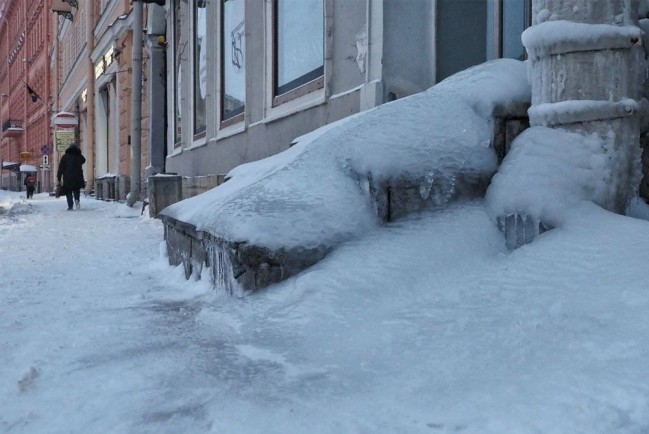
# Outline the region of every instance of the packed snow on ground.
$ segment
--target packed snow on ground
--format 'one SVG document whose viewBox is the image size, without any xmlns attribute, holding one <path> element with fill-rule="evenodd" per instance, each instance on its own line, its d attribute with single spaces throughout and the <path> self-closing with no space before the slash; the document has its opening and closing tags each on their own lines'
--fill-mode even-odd
<svg viewBox="0 0 649 434">
<path fill-rule="evenodd" d="M 140 215 L 140 208 L 82 198 L 81 211 L 66 211 L 65 201 L 38 194 L 29 202 L 21 200 L 21 212 L 0 215 L 0 432 L 12 434 L 75 433 L 327 433 L 640 433 L 649 431 L 649 315 L 649 287 L 646 274 L 646 247 L 649 243 L 649 221 L 612 214 L 586 202 L 570 211 L 561 227 L 545 233 L 534 242 L 510 253 L 505 249 L 503 238 L 489 219 L 482 202 L 459 203 L 437 212 L 426 212 L 368 231 L 363 237 L 345 243 L 308 271 L 246 298 L 232 298 L 212 290 L 207 281 L 184 280 L 182 268 L 167 266 L 160 222 Z M 646 205 L 636 199 L 632 214 L 649 216 Z"/>
<path fill-rule="evenodd" d="M 297 144 L 283 153 L 258 162 L 246 164 L 230 173 L 228 182 L 210 191 L 168 207 L 162 213 L 232 241 L 245 241 L 272 248 L 303 246 L 333 246 L 376 227 L 378 223 L 370 192 L 370 181 L 376 186 L 391 180 L 407 179 L 419 186 L 423 198 L 428 198 L 432 185 L 448 185 L 446 193 L 453 193 L 456 177 L 489 179 L 497 168 L 497 157 L 492 147 L 493 125 L 491 116 L 496 106 L 503 112 L 528 105 L 531 91 L 526 79 L 526 63 L 511 59 L 498 59 L 463 71 L 441 82 L 427 91 L 369 110 L 297 140 Z"/>
</svg>

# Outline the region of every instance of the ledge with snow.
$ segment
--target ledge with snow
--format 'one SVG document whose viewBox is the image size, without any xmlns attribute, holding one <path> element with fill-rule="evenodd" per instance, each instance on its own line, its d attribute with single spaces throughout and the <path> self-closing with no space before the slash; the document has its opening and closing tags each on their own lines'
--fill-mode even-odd
<svg viewBox="0 0 649 434">
<path fill-rule="evenodd" d="M 441 207 L 457 199 L 482 196 L 514 136 L 527 126 L 526 114 L 530 99 L 525 63 L 510 59 L 499 59 L 468 69 L 450 77 L 424 92 L 386 104 L 323 127 L 294 141 L 294 145 L 280 154 L 235 168 L 227 176 L 227 182 L 207 192 L 171 205 L 161 211 L 170 264 L 184 264 L 186 276 L 199 277 L 207 264 L 215 287 L 236 294 L 259 289 L 292 276 L 315 263 L 341 243 L 357 238 L 381 224 L 427 207 Z"/>
</svg>

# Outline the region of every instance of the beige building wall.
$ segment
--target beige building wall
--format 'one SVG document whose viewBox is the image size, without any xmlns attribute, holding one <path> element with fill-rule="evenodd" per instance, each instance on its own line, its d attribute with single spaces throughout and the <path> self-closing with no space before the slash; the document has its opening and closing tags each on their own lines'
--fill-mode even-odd
<svg viewBox="0 0 649 434">
<path fill-rule="evenodd" d="M 94 67 L 95 89 L 95 144 L 96 172 L 102 199 L 123 200 L 128 192 L 132 161 L 131 90 L 134 77 L 131 72 L 132 68 L 132 30 L 133 26 L 132 7 L 129 1 L 102 1 L 98 9 L 97 23 L 94 30 L 95 46 L 90 55 Z M 141 172 L 144 173 L 147 160 L 146 147 L 143 147 Z M 147 116 L 145 106 L 146 98 L 143 94 L 142 118 L 144 123 Z M 147 130 L 142 127 L 142 142 L 147 139 Z"/>
<path fill-rule="evenodd" d="M 53 39 L 52 58 L 52 113 L 64 111 L 76 114 L 79 124 L 75 130 L 76 140 L 86 156 L 93 143 L 87 135 L 85 126 L 87 122 L 83 105 L 84 96 L 87 88 L 87 66 L 84 61 L 88 53 L 86 33 L 87 2 L 79 2 L 79 9 L 73 9 L 73 20 L 66 19 L 63 15 L 52 14 L 54 23 L 53 27 L 56 31 Z M 58 167 L 58 163 L 64 152 L 57 149 L 56 142 L 56 128 L 52 128 L 52 142 L 54 146 L 54 175 Z M 92 161 L 88 161 L 83 171 L 86 177 L 93 172 Z"/>
</svg>

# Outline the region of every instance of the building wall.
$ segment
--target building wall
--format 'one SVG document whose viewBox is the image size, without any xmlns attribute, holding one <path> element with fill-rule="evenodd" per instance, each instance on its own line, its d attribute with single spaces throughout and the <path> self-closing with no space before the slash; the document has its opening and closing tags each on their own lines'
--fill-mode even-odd
<svg viewBox="0 0 649 434">
<path fill-rule="evenodd" d="M 504 55 L 502 46 L 520 46 L 520 32 L 512 37 L 507 36 L 506 28 L 524 28 L 523 16 L 529 13 L 529 0 L 517 2 L 499 2 L 495 0 L 470 0 L 481 7 L 469 14 L 478 27 L 472 40 L 447 30 L 458 26 L 453 14 L 458 6 L 454 0 L 431 0 L 423 1 L 401 0 L 323 0 L 324 87 L 279 105 L 273 105 L 273 55 L 274 1 L 245 0 L 245 74 L 246 92 L 245 117 L 242 122 L 225 126 L 220 125 L 219 117 L 222 91 L 220 59 L 231 48 L 218 45 L 222 36 L 220 2 L 207 2 L 208 49 L 206 59 L 208 123 L 204 137 L 195 138 L 191 135 L 193 94 L 192 83 L 184 78 L 177 89 L 175 70 L 180 62 L 183 78 L 192 75 L 193 0 L 181 1 L 167 1 L 165 9 L 167 20 L 167 144 L 166 171 L 187 177 L 225 174 L 237 165 L 267 157 L 287 149 L 295 138 L 319 127 L 397 98 L 402 98 L 427 89 L 440 79 L 474 64 Z M 180 141 L 174 140 L 174 101 L 180 105 L 182 114 Z M 467 65 L 458 63 L 456 57 L 471 52 L 473 60 Z M 186 48 L 185 56 L 177 59 L 176 45 Z M 439 20 L 448 14 L 454 20 L 438 27 Z M 174 41 L 174 30 L 181 28 L 179 41 Z M 299 4 L 281 0 L 295 9 Z M 520 21 L 517 26 L 511 27 L 512 19 Z M 180 4 L 177 18 L 174 9 L 176 4 Z M 511 14 L 512 8 L 521 14 Z"/>
<path fill-rule="evenodd" d="M 52 113 L 63 112 L 75 113 L 78 120 L 78 127 L 71 129 L 75 134 L 74 141 L 79 144 L 83 154 L 88 156 L 92 142 L 88 136 L 88 128 L 87 109 L 85 102 L 87 97 L 88 79 L 88 66 L 86 62 L 89 51 L 89 43 L 86 32 L 86 21 L 88 17 L 88 2 L 78 2 L 79 9 L 73 8 L 73 16 L 71 20 L 51 12 L 51 17 L 56 33 L 53 39 L 52 52 L 53 65 L 51 107 Z M 52 138 L 54 150 L 53 167 L 53 172 L 56 173 L 60 159 L 63 155 L 65 145 L 57 149 L 56 144 L 56 132 L 60 128 L 54 127 L 52 131 Z M 84 167 L 84 174 L 87 180 L 95 168 L 92 159 L 88 159 Z"/>
<path fill-rule="evenodd" d="M 272 54 L 268 41 L 272 39 L 272 26 L 269 21 L 273 3 L 247 0 L 245 4 L 246 64 L 246 98 L 245 121 L 235 126 L 220 127 L 218 117 L 220 88 L 219 61 L 221 53 L 218 37 L 208 40 L 210 54 L 207 84 L 212 116 L 208 117 L 207 136 L 197 142 L 186 132 L 180 146 L 175 148 L 171 144 L 166 162 L 166 171 L 188 176 L 224 174 L 237 165 L 266 157 L 287 149 L 296 137 L 359 111 L 362 88 L 366 81 L 365 59 L 356 60 L 360 44 L 367 43 L 361 36 L 367 33 L 367 5 L 365 1 L 326 1 L 324 7 L 325 87 L 273 108 L 270 90 L 272 80 L 270 67 Z M 208 13 L 214 18 L 208 22 L 208 34 L 220 35 L 220 15 L 214 3 L 208 3 Z M 191 112 L 191 87 L 186 85 L 183 89 L 183 113 Z M 186 32 L 181 43 L 191 45 L 191 17 L 187 16 L 183 24 Z M 183 131 L 191 130 L 191 117 L 183 119 Z M 168 6 L 168 34 L 172 33 L 173 21 Z M 173 46 L 168 46 L 167 59 L 174 58 Z M 172 71 L 168 71 L 167 82 L 173 83 Z M 173 118 L 171 102 L 166 116 Z M 169 86 L 168 94 L 173 95 L 173 88 Z M 188 60 L 187 70 L 192 71 Z"/>
<path fill-rule="evenodd" d="M 0 33 L 0 52 L 5 60 L 0 67 L 0 125 L 3 125 L 2 138 L 0 142 L 0 158 L 4 162 L 14 162 L 37 167 L 38 191 L 48 190 L 51 186 L 51 173 L 47 166 L 41 167 L 44 154 L 49 162 L 51 155 L 51 147 L 48 106 L 48 97 L 50 93 L 49 72 L 49 52 L 51 33 L 49 3 L 44 0 L 6 0 L 1 4 Z M 25 189 L 22 185 L 24 174 L 2 170 L 2 187 L 17 190 Z M 30 86 L 37 96 L 36 102 L 32 101 L 26 85 Z M 8 120 L 13 120 L 17 128 L 6 129 Z"/>
<path fill-rule="evenodd" d="M 95 69 L 94 73 L 95 85 L 95 135 L 94 139 L 95 153 L 96 175 L 100 183 L 104 177 L 110 183 L 117 177 L 124 187 L 128 185 L 131 172 L 132 156 L 131 144 L 132 140 L 131 112 L 133 77 L 132 72 L 132 31 L 133 25 L 132 6 L 128 0 L 106 0 L 96 5 L 98 14 L 94 31 L 95 44 L 90 56 Z M 142 93 L 142 113 L 141 142 L 147 144 L 149 133 L 145 126 L 148 120 L 147 93 Z M 146 171 L 148 156 L 148 147 L 142 146 L 140 171 L 143 175 Z M 105 199 L 124 200 L 128 191 L 127 187 L 116 189 L 116 197 L 101 197 Z M 143 58 L 143 71 L 146 71 L 147 59 Z M 145 82 L 146 77 L 139 77 Z"/>
</svg>

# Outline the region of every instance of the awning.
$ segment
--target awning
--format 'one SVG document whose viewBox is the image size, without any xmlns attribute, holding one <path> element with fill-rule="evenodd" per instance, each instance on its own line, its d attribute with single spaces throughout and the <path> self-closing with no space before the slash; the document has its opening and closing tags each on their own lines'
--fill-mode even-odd
<svg viewBox="0 0 649 434">
<path fill-rule="evenodd" d="M 31 165 L 20 165 L 20 172 L 37 172 L 38 170 L 35 166 Z"/>
<path fill-rule="evenodd" d="M 16 171 L 19 169 L 20 163 L 16 162 L 10 162 L 6 161 L 2 163 L 2 169 Z"/>
</svg>

